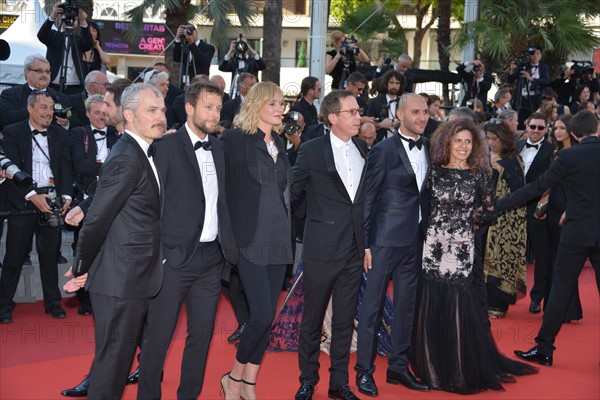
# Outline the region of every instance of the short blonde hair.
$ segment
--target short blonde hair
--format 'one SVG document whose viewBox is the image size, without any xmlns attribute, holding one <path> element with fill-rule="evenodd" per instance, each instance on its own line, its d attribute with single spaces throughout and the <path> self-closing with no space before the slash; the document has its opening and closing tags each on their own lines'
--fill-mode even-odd
<svg viewBox="0 0 600 400">
<path fill-rule="evenodd" d="M 330 32 L 330 38 L 331 46 L 334 47 L 336 42 L 340 40 L 342 40 L 347 36 L 341 31 L 337 30 Z"/>
<path fill-rule="evenodd" d="M 254 135 L 258 128 L 259 116 L 262 109 L 268 102 L 274 99 L 277 93 L 283 98 L 282 90 L 274 82 L 261 82 L 254 85 L 250 90 L 242 102 L 240 110 L 234 119 L 233 124 L 241 129 L 247 134 Z M 273 128 L 279 134 L 283 128 L 281 124 Z"/>
</svg>

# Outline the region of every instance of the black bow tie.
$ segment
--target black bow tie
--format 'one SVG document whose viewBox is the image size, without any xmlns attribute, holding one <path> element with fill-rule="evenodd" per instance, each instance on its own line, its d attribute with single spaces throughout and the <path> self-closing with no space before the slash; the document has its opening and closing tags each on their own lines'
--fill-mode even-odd
<svg viewBox="0 0 600 400">
<path fill-rule="evenodd" d="M 147 154 L 148 158 L 153 157 L 156 151 L 155 145 L 154 144 L 150 144 L 149 149 L 148 147 Z"/>
<path fill-rule="evenodd" d="M 195 151 L 201 148 L 202 148 L 206 151 L 211 151 L 212 144 L 208 141 L 203 142 L 201 141 L 197 141 L 194 145 L 194 149 Z"/>
<path fill-rule="evenodd" d="M 416 146 L 418 150 L 421 150 L 423 145 L 423 140 L 421 137 L 415 141 L 415 140 L 408 138 L 403 137 L 405 136 L 400 135 L 400 138 L 405 141 L 409 143 L 409 150 L 411 150 Z"/>
<path fill-rule="evenodd" d="M 32 132 L 33 136 L 34 135 L 40 134 L 45 137 L 47 136 L 47 130 L 40 131 L 36 129 L 33 129 Z"/>
<path fill-rule="evenodd" d="M 527 147 L 525 148 L 533 148 L 538 149 L 539 145 L 537 144 L 531 144 L 526 142 L 525 146 Z"/>
<path fill-rule="evenodd" d="M 94 129 L 93 128 L 93 133 L 96 134 L 98 134 L 104 136 L 106 135 L 106 132 L 102 130 Z"/>
</svg>

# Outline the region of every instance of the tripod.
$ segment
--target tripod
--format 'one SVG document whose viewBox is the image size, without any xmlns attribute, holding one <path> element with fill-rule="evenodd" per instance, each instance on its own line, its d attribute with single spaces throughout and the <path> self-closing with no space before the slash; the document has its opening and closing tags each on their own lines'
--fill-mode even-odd
<svg viewBox="0 0 600 400">
<path fill-rule="evenodd" d="M 518 111 L 518 122 L 520 128 L 524 122 L 531 113 L 535 111 L 533 105 L 533 101 L 528 81 L 522 74 L 519 78 L 517 88 L 515 99 L 515 105 L 514 109 Z M 526 70 L 526 64 L 519 67 L 520 73 Z M 526 104 L 523 104 L 523 92 L 525 92 L 525 96 L 527 100 Z"/>
<path fill-rule="evenodd" d="M 343 71 L 340 79 L 339 88 L 342 89 L 346 89 L 347 85 L 347 80 L 350 74 L 349 67 L 350 69 L 350 61 L 347 56 L 345 56 L 343 61 L 344 65 Z"/>
<path fill-rule="evenodd" d="M 230 99 L 234 99 L 237 96 L 238 92 L 238 85 L 239 75 L 244 72 L 245 64 L 245 60 L 241 59 L 236 53 L 235 57 L 237 66 L 233 75 L 229 96 L 230 94 Z"/>
<path fill-rule="evenodd" d="M 81 63 L 82 61 L 72 55 L 79 55 L 76 42 L 74 37 L 73 26 L 73 20 L 66 20 L 63 18 L 59 27 L 59 33 L 63 27 L 65 28 L 63 32 L 66 39 L 63 43 L 61 51 L 61 66 L 59 74 L 59 93 L 63 93 L 67 82 L 67 74 L 69 67 L 69 61 L 72 60 L 74 65 L 73 66 L 76 70 L 76 76 L 83 76 L 83 71 Z M 73 53 L 73 47 L 75 50 Z M 83 82 L 79 83 L 83 85 Z"/>
<path fill-rule="evenodd" d="M 186 86 L 190 84 L 191 79 L 189 75 L 190 53 L 189 45 L 184 35 L 181 39 L 181 50 L 180 71 L 179 78 L 180 76 L 179 87 L 184 90 Z M 194 77 L 195 75 L 195 70 L 196 66 L 192 59 L 192 64 L 194 68 Z"/>
</svg>

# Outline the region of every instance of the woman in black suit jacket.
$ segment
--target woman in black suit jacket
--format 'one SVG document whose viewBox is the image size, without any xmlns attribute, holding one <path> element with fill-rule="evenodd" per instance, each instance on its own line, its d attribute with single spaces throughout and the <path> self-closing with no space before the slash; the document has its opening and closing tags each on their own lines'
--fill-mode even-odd
<svg viewBox="0 0 600 400">
<path fill-rule="evenodd" d="M 284 141 L 276 134 L 280 130 L 283 111 L 283 96 L 280 88 L 272 82 L 264 82 L 255 85 L 247 95 L 234 122 L 239 129 L 225 130 L 220 138 L 224 146 L 226 165 L 226 191 L 234 235 L 238 249 L 238 272 L 249 304 L 250 318 L 242 334 L 233 368 L 220 379 L 226 399 L 256 398 L 254 387 L 262 358 L 267 347 L 270 329 L 273 320 L 287 265 L 292 262 L 288 199 L 288 181 L 289 165 L 286 155 Z"/>
</svg>

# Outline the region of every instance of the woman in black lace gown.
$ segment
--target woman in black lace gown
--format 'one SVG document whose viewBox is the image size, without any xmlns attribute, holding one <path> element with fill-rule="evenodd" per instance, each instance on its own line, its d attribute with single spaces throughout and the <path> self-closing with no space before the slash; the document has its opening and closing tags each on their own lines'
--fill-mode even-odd
<svg viewBox="0 0 600 400">
<path fill-rule="evenodd" d="M 432 173 L 430 181 L 431 205 L 430 223 L 423 252 L 423 273 L 416 312 L 416 322 L 411 361 L 415 374 L 433 388 L 463 394 L 475 393 L 488 389 L 502 390 L 502 382 L 515 382 L 511 374 L 520 375 L 536 373 L 537 369 L 529 365 L 505 358 L 497 349 L 488 324 L 483 320 L 473 288 L 474 234 L 478 223 L 488 222 L 493 205 L 494 186 L 492 182 L 490 161 L 484 149 L 484 141 L 479 130 L 469 119 L 459 119 L 442 125 L 433 136 L 431 150 Z"/>
</svg>

